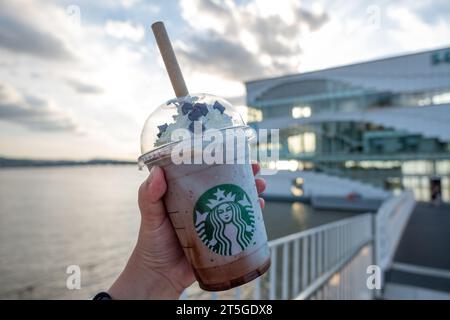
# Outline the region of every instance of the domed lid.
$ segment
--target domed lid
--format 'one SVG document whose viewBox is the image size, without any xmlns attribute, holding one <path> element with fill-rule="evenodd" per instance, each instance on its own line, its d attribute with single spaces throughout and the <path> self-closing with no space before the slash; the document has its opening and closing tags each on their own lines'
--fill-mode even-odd
<svg viewBox="0 0 450 320">
<path fill-rule="evenodd" d="M 223 129 L 237 127 L 244 127 L 246 125 L 238 111 L 226 100 L 212 95 L 204 94 L 195 94 L 173 99 L 159 106 L 147 119 L 144 125 L 141 137 L 141 150 L 142 154 L 141 158 L 147 154 L 146 159 L 140 159 L 146 161 L 156 156 L 156 153 L 161 153 L 176 142 L 171 140 L 171 134 L 177 129 L 186 129 L 193 133 L 194 131 L 194 122 L 199 121 L 202 131 L 213 129 Z M 154 150 L 155 154 L 151 154 Z"/>
</svg>

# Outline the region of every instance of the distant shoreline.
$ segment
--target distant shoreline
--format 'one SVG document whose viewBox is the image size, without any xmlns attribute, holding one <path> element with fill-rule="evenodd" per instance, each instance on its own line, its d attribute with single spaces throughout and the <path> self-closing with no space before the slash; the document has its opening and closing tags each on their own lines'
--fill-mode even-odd
<svg viewBox="0 0 450 320">
<path fill-rule="evenodd" d="M 106 159 L 96 159 L 83 161 L 67 160 L 42 160 L 24 159 L 20 159 L 6 158 L 0 157 L 0 168 L 24 168 L 47 167 L 52 167 L 75 166 L 79 166 L 102 165 L 137 165 L 137 162 L 133 161 L 129 161 Z"/>
</svg>

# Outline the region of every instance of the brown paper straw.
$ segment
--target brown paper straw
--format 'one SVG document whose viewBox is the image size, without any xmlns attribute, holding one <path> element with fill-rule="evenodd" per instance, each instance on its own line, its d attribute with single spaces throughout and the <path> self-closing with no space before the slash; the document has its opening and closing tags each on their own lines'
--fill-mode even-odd
<svg viewBox="0 0 450 320">
<path fill-rule="evenodd" d="M 182 97 L 188 95 L 189 93 L 187 88 L 181 71 L 174 52 L 169 38 L 163 22 L 159 21 L 152 24 L 152 29 L 158 46 L 166 68 L 168 74 L 173 88 L 177 97 Z"/>
</svg>

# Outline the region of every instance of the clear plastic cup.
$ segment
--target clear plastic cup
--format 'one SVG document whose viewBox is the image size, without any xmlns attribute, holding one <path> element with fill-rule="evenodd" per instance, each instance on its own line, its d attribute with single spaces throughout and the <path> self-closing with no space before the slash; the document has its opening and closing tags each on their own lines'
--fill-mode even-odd
<svg viewBox="0 0 450 320">
<path fill-rule="evenodd" d="M 182 247 L 192 267 L 201 288 L 210 291 L 226 290 L 246 283 L 263 274 L 270 267 L 270 256 L 265 228 L 249 156 L 249 141 L 252 137 L 252 132 L 229 102 L 223 99 L 207 94 L 197 94 L 171 100 L 157 108 L 146 121 L 141 137 L 142 156 L 138 159 L 141 166 L 160 166 L 165 172 L 167 183 L 167 191 L 164 197 L 165 206 Z M 213 153 L 216 161 L 212 163 L 206 160 L 205 152 L 209 145 L 222 150 L 222 154 Z M 180 162 L 176 157 L 176 150 L 184 150 L 190 157 L 191 161 Z M 179 130 L 192 133 L 189 137 L 173 135 Z M 201 139 L 211 135 L 217 139 Z M 238 135 L 242 138 L 239 142 Z"/>
</svg>

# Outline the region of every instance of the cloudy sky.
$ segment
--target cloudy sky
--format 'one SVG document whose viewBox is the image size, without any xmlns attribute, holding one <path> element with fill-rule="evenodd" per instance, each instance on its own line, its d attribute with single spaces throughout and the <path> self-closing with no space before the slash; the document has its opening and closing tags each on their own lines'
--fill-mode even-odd
<svg viewBox="0 0 450 320">
<path fill-rule="evenodd" d="M 450 45 L 450 4 L 449 0 L 345 1 L 244 0 L 240 1 L 173 0 L 161 1 L 127 0 L 105 1 L 75 0 L 63 1 L 0 0 L 0 156 L 54 159 L 77 159 L 104 158 L 135 159 L 139 154 L 139 137 L 141 128 L 148 114 L 161 103 L 174 97 L 150 29 L 151 22 L 163 20 L 173 41 L 190 91 L 211 93 L 228 98 L 238 105 L 243 105 L 245 90 L 243 81 L 258 78 L 312 70 Z"/>
</svg>

